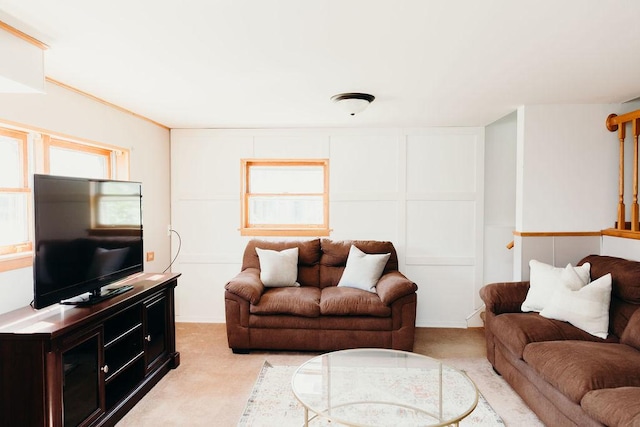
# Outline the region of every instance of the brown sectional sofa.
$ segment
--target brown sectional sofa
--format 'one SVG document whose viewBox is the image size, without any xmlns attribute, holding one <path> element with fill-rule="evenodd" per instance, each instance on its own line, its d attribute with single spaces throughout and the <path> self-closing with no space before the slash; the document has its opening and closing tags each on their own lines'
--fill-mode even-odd
<svg viewBox="0 0 640 427">
<path fill-rule="evenodd" d="M 520 309 L 529 288 L 529 282 L 493 283 L 482 288 L 480 294 L 486 305 L 485 326 L 488 359 L 495 368 L 547 426 L 640 426 L 640 309 L 640 263 L 613 257 L 590 255 L 578 263 L 591 262 L 591 279 L 594 280 L 608 273 L 612 274 L 612 289 L 609 320 L 609 333 L 606 339 L 597 338 L 567 323 L 542 317 L 537 313 L 523 313 Z"/>
<path fill-rule="evenodd" d="M 245 353 L 252 349 L 263 349 L 323 351 L 362 347 L 389 348 L 408 351 L 413 349 L 415 329 L 417 286 L 398 271 L 398 261 L 395 249 L 391 242 L 371 241 L 334 241 L 327 239 L 314 239 L 303 241 L 279 241 L 251 240 L 246 246 L 240 273 L 226 284 L 225 299 L 226 324 L 229 347 L 236 353 Z M 391 254 L 377 285 L 377 294 L 357 289 L 337 286 L 342 274 L 352 244 L 367 254 Z M 298 246 L 298 281 L 301 287 L 265 288 L 260 279 L 260 262 L 255 248 L 280 251 Z"/>
</svg>

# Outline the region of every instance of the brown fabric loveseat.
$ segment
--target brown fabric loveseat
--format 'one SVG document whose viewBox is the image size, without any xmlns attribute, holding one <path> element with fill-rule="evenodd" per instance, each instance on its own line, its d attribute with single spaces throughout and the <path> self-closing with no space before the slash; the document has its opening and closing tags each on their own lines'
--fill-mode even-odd
<svg viewBox="0 0 640 427">
<path fill-rule="evenodd" d="M 408 351 L 413 349 L 415 329 L 417 286 L 398 271 L 398 261 L 395 249 L 391 242 L 371 241 L 333 241 L 328 238 L 302 241 L 278 241 L 251 240 L 245 249 L 241 272 L 226 284 L 225 299 L 226 324 L 229 347 L 236 353 L 245 353 L 252 349 L 268 349 L 310 351 L 327 351 L 350 348 L 366 347 L 389 348 Z M 391 254 L 376 287 L 377 293 L 346 287 L 337 287 L 346 263 L 351 244 L 367 254 Z M 279 251 L 298 247 L 298 261 L 297 280 L 301 287 L 265 288 L 260 279 L 260 261 L 255 248 Z"/>
<path fill-rule="evenodd" d="M 486 305 L 485 326 L 488 359 L 495 368 L 547 426 L 640 426 L 640 309 L 640 263 L 608 256 L 589 255 L 578 264 L 591 263 L 591 281 L 611 273 L 612 285 L 608 335 L 606 339 L 598 338 L 565 322 L 549 319 L 533 312 L 523 313 L 520 309 L 529 289 L 529 282 L 493 283 L 482 288 L 480 294 Z"/>
</svg>

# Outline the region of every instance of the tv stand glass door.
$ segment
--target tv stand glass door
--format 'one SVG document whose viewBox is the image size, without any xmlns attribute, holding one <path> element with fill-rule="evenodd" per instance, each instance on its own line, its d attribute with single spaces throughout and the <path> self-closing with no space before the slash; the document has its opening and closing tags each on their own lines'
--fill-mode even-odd
<svg viewBox="0 0 640 427">
<path fill-rule="evenodd" d="M 76 426 L 97 419 L 104 411 L 104 391 L 101 378 L 103 374 L 102 351 L 102 334 L 99 328 L 70 341 L 62 352 L 63 390 L 63 408 L 64 426 Z"/>
</svg>

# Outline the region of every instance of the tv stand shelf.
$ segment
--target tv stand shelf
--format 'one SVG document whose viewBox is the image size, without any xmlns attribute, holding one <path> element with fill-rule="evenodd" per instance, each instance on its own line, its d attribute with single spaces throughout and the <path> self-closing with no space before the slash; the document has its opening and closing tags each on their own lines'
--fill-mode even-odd
<svg viewBox="0 0 640 427">
<path fill-rule="evenodd" d="M 141 274 L 124 281 L 124 285 L 132 285 L 134 289 L 93 305 L 78 307 L 58 304 L 38 310 L 28 307 L 0 315 L 0 411 L 2 425 L 73 426 L 112 426 L 130 410 L 169 370 L 178 367 L 180 359 L 175 347 L 174 291 L 179 274 Z"/>
</svg>

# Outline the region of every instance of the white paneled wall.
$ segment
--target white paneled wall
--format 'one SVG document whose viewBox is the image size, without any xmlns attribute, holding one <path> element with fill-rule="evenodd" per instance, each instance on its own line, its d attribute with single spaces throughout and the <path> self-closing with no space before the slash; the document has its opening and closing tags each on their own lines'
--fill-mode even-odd
<svg viewBox="0 0 640 427">
<path fill-rule="evenodd" d="M 406 258 L 407 272 L 413 280 L 423 285 L 418 296 L 417 324 L 421 326 L 466 326 L 465 318 L 477 307 L 477 293 L 482 284 L 483 205 L 484 145 L 484 130 L 472 129 L 425 129 L 408 133 L 406 139 Z"/>
<path fill-rule="evenodd" d="M 224 322 L 223 285 L 240 270 L 243 250 L 248 238 L 240 236 L 240 158 L 330 158 L 330 222 L 332 239 L 362 239 L 391 240 L 397 248 L 401 270 L 419 285 L 417 326 L 466 326 L 465 318 L 478 306 L 477 291 L 482 285 L 484 128 L 433 128 L 428 129 L 395 129 L 173 130 L 171 138 L 172 164 L 172 226 L 182 235 L 182 250 L 173 270 L 183 274 L 177 292 L 177 320 L 182 321 Z M 175 254 L 178 242 L 174 239 L 172 246 Z"/>
</svg>

